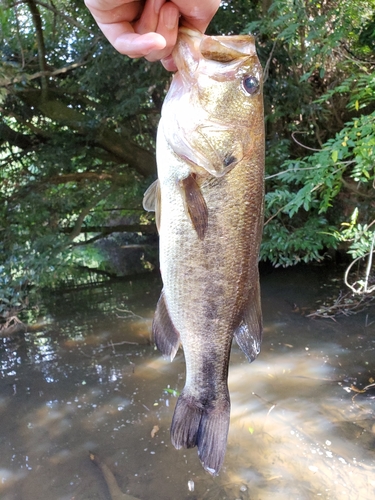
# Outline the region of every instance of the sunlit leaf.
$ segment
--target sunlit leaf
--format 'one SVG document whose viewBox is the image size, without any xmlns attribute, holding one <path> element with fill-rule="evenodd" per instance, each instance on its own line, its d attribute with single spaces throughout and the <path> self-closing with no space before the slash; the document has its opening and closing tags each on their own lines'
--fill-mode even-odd
<svg viewBox="0 0 375 500">
<path fill-rule="evenodd" d="M 335 162 L 336 163 L 338 159 L 338 154 L 340 153 L 336 150 L 334 150 L 331 155 L 333 162 Z"/>
</svg>

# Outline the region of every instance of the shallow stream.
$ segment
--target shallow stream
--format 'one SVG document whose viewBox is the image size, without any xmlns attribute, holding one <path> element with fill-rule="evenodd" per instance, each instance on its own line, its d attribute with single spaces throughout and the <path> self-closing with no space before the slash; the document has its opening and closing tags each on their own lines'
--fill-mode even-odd
<svg viewBox="0 0 375 500">
<path fill-rule="evenodd" d="M 100 470 L 89 459 L 89 451 L 94 452 L 112 471 L 122 491 L 142 500 L 169 499 L 291 500 L 328 499 L 373 500 L 375 496 L 375 391 L 357 392 L 375 380 L 375 309 L 336 320 L 312 320 L 303 315 L 305 308 L 313 308 L 318 297 L 327 293 L 323 285 L 331 279 L 324 267 L 277 270 L 262 276 L 262 289 L 265 332 L 261 356 L 250 366 L 236 344 L 232 349 L 229 379 L 232 407 L 227 453 L 221 475 L 213 478 L 202 470 L 195 449 L 176 451 L 170 443 L 169 428 L 178 391 L 183 388 L 185 365 L 181 349 L 172 363 L 164 360 L 150 341 L 151 321 L 161 285 L 156 276 L 75 291 L 60 292 L 46 301 L 51 323 L 39 331 L 0 339 L 0 499 L 5 500 L 105 500 L 111 498 Z"/>
</svg>

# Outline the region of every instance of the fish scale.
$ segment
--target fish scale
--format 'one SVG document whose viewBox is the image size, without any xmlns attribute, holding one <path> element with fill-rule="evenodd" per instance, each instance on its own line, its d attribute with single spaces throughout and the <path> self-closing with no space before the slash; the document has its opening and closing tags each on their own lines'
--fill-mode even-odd
<svg viewBox="0 0 375 500">
<path fill-rule="evenodd" d="M 250 36 L 208 37 L 191 29 L 181 28 L 173 56 L 178 68 L 163 106 L 157 141 L 158 180 L 153 188 L 145 194 L 145 209 L 156 208 L 160 239 L 160 266 L 163 283 L 163 289 L 155 314 L 153 329 L 156 344 L 161 351 L 172 360 L 181 342 L 186 364 L 186 382 L 175 408 L 171 429 L 171 441 L 176 448 L 197 446 L 199 457 L 204 468 L 213 475 L 217 475 L 224 461 L 230 417 L 230 401 L 227 380 L 231 345 L 234 336 L 250 362 L 259 354 L 262 331 L 262 322 L 259 292 L 258 257 L 263 221 L 264 129 L 262 95 L 262 71 L 255 53 L 254 39 Z M 250 78 L 244 86 L 244 78 Z"/>
</svg>

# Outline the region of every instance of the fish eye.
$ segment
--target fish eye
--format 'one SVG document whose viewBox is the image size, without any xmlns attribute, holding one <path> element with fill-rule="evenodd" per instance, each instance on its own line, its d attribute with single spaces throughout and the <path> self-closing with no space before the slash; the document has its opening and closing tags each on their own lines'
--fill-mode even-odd
<svg viewBox="0 0 375 500">
<path fill-rule="evenodd" d="M 259 90 L 260 86 L 259 81 L 256 77 L 252 76 L 245 76 L 242 82 L 242 85 L 244 89 L 248 94 L 252 95 L 256 93 Z"/>
</svg>

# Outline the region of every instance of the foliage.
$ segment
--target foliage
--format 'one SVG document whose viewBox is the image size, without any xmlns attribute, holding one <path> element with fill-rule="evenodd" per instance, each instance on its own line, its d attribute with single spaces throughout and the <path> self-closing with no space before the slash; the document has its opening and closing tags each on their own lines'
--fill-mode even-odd
<svg viewBox="0 0 375 500">
<path fill-rule="evenodd" d="M 371 35 L 374 31 L 375 2 L 338 0 L 316 2 L 305 0 L 273 0 L 265 17 L 260 10 L 253 9 L 255 19 L 247 25 L 247 30 L 258 33 L 259 52 L 265 66 L 265 102 L 268 148 L 267 154 L 266 223 L 261 253 L 261 259 L 269 259 L 276 265 L 291 265 L 301 261 L 321 260 L 327 250 L 341 248 L 344 236 L 340 229 L 355 208 L 359 210 L 357 231 L 361 233 L 361 246 L 356 239 L 350 239 L 349 254 L 364 256 L 374 233 L 361 231 L 361 226 L 370 226 L 375 219 L 373 199 L 374 182 L 375 106 L 375 61 Z"/>
<path fill-rule="evenodd" d="M 267 218 L 265 232 L 265 240 L 262 250 L 262 258 L 269 258 L 276 264 L 289 264 L 298 262 L 302 250 L 304 262 L 319 259 L 319 251 L 323 248 L 337 248 L 339 241 L 352 241 L 347 253 L 355 257 L 365 254 L 368 250 L 373 233 L 364 225 L 358 222 L 358 205 L 364 216 L 373 217 L 373 204 L 374 166 L 373 162 L 375 143 L 375 113 L 365 116 L 363 115 L 346 123 L 343 129 L 325 143 L 320 151 L 302 159 L 284 161 L 281 172 L 277 174 L 278 186 L 266 194 Z M 328 223 L 323 214 L 335 220 L 331 215 L 340 203 L 347 209 L 356 202 L 355 217 L 350 224 L 342 222 L 342 226 L 349 225 L 350 229 L 340 231 Z M 274 241 L 276 233 L 279 243 L 271 245 L 273 249 L 280 248 L 280 254 L 269 253 L 267 237 Z M 307 213 L 308 221 L 304 222 L 302 227 L 294 229 L 296 222 L 299 226 Z M 276 228 L 279 221 L 283 223 L 283 230 Z M 344 194 L 345 188 L 350 194 Z"/>
<path fill-rule="evenodd" d="M 160 65 L 152 65 L 142 60 L 134 61 L 117 54 L 102 36 L 83 2 L 25 0 L 18 2 L 6 1 L 0 14 L 1 32 L 0 87 L 0 256 L 1 273 L 0 294 L 3 306 L 21 307 L 19 296 L 23 300 L 30 292 L 30 285 L 38 287 L 54 284 L 72 275 L 77 264 L 106 267 L 95 242 L 120 226 L 138 233 L 144 226 L 147 234 L 151 220 L 145 219 L 141 205 L 142 194 L 155 174 L 154 139 L 161 103 L 169 76 Z"/>
<path fill-rule="evenodd" d="M 49 286 L 74 274 L 77 265 L 107 269 L 104 255 L 98 243 L 114 231 L 130 231 L 130 238 L 140 244 L 139 234 L 144 234 L 144 242 L 155 231 L 152 218 L 144 214 L 141 205 L 142 194 L 155 175 L 154 142 L 160 110 L 170 77 L 160 64 L 130 59 L 117 54 L 101 34 L 82 1 L 48 0 L 4 0 L 0 16 L 0 312 L 3 316 L 24 305 L 31 288 Z M 374 233 L 374 167 L 375 59 L 374 54 L 375 0 L 226 0 L 209 27 L 209 33 L 229 33 L 250 32 L 257 34 L 258 51 L 265 71 L 265 104 L 267 149 L 266 220 L 261 257 L 282 266 L 322 259 L 328 250 L 343 249 L 355 258 L 368 253 Z"/>
</svg>

